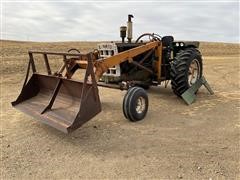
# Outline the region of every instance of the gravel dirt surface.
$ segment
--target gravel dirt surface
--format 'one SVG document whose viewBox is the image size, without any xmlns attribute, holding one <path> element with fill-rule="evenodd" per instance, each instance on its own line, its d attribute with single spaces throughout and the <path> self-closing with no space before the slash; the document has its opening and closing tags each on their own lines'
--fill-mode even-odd
<svg viewBox="0 0 240 180">
<path fill-rule="evenodd" d="M 74 132 L 67 135 L 39 122 L 28 116 L 12 108 L 10 102 L 15 100 L 20 91 L 23 81 L 27 64 L 27 49 L 35 49 L 61 51 L 66 51 L 72 47 L 78 48 L 83 52 L 94 49 L 96 42 L 40 43 L 27 42 L 1 41 L 1 92 L 0 96 L 1 102 L 1 160 L 0 164 L 1 174 L 1 179 L 54 179 L 107 178 L 111 179 L 128 178 L 186 179 L 240 179 L 240 161 L 239 157 L 240 153 L 239 143 L 240 137 L 240 119 L 239 65 L 239 44 L 207 43 L 202 43 L 200 48 L 204 57 L 204 74 L 215 93 L 211 96 L 203 86 L 198 92 L 197 101 L 189 107 L 179 98 L 172 93 L 171 87 L 166 88 L 162 86 L 149 88 L 148 92 L 150 102 L 148 114 L 142 122 L 132 123 L 124 118 L 122 111 L 122 102 L 125 92 L 112 89 L 99 88 L 103 111 L 90 121 Z"/>
</svg>

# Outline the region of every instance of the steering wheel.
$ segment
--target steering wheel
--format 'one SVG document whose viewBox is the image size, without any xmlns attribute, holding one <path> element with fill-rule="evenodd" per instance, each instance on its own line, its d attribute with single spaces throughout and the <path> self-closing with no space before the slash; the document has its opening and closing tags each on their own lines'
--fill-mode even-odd
<svg viewBox="0 0 240 180">
<path fill-rule="evenodd" d="M 145 33 L 141 35 L 140 35 L 135 42 L 136 43 L 138 43 L 140 39 L 142 39 L 144 37 L 148 36 L 149 37 L 149 41 L 161 41 L 161 37 L 162 38 L 160 35 L 152 33 Z"/>
<path fill-rule="evenodd" d="M 78 52 L 76 53 L 81 53 L 79 52 L 81 51 L 75 48 L 72 48 L 68 50 L 68 53 L 70 53 L 74 51 Z"/>
</svg>

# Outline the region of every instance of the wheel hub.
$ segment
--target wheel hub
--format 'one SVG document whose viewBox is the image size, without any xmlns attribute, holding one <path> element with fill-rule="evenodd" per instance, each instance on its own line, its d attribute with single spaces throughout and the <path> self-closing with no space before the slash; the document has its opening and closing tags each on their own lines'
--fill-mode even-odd
<svg viewBox="0 0 240 180">
<path fill-rule="evenodd" d="M 194 59 L 191 63 L 189 67 L 188 83 L 190 87 L 191 86 L 200 78 L 200 65 L 197 59 Z"/>
<path fill-rule="evenodd" d="M 141 113 L 143 113 L 146 107 L 146 102 L 144 98 L 143 97 L 139 97 L 137 100 L 136 108 L 136 112 L 140 114 Z"/>
</svg>

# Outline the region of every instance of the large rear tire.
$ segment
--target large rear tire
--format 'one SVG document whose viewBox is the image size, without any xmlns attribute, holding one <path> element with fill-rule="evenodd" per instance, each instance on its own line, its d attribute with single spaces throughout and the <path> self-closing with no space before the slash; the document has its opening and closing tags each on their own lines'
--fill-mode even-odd
<svg viewBox="0 0 240 180">
<path fill-rule="evenodd" d="M 142 120 L 146 116 L 148 109 L 148 97 L 146 92 L 143 88 L 139 87 L 133 87 L 129 89 L 125 95 L 123 102 L 123 112 L 125 117 L 131 121 L 134 122 Z"/>
<path fill-rule="evenodd" d="M 180 96 L 189 88 L 199 79 L 202 77 L 202 59 L 200 51 L 194 48 L 187 48 L 187 49 L 180 51 L 175 58 L 171 65 L 171 73 L 170 71 L 171 83 L 173 92 L 178 96 Z"/>
</svg>

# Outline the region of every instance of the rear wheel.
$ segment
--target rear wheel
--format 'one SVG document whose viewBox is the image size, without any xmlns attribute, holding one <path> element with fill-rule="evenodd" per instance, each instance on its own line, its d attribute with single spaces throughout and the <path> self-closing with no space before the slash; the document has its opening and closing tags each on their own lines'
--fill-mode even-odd
<svg viewBox="0 0 240 180">
<path fill-rule="evenodd" d="M 142 120 L 146 116 L 148 109 L 148 97 L 146 92 L 143 88 L 139 87 L 133 87 L 129 89 L 125 95 L 123 102 L 123 112 L 125 117 L 131 121 L 133 121 L 133 122 Z"/>
<path fill-rule="evenodd" d="M 175 59 L 171 65 L 171 70 L 170 74 L 171 78 L 171 83 L 173 91 L 177 96 L 180 96 L 189 88 L 199 79 L 202 77 L 202 61 L 201 54 L 197 49 L 193 48 L 189 48 L 179 52 L 175 58 Z"/>
</svg>

